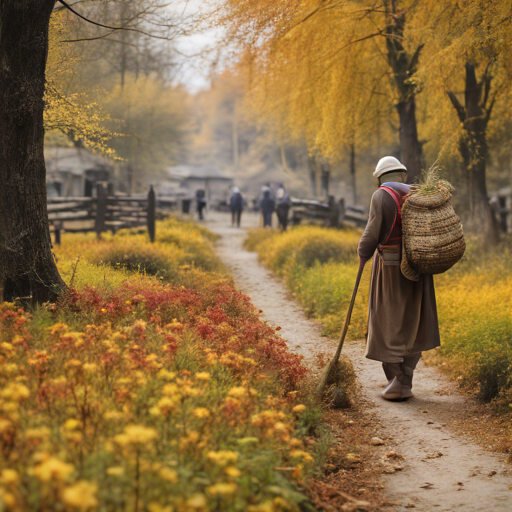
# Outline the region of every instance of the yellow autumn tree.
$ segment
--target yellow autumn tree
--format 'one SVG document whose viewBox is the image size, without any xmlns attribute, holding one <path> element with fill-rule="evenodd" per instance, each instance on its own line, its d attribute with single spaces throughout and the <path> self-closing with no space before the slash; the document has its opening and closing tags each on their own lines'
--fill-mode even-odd
<svg viewBox="0 0 512 512">
<path fill-rule="evenodd" d="M 440 160 L 449 161 L 455 155 L 461 163 L 462 177 L 460 183 L 465 199 L 462 203 L 467 205 L 466 227 L 479 232 L 496 233 L 488 196 L 487 177 L 489 154 L 494 148 L 489 146 L 488 136 L 501 138 L 499 146 L 503 146 L 503 133 L 510 125 L 512 73 L 512 46 L 509 35 L 512 25 L 512 4 L 503 0 L 494 0 L 483 3 L 476 0 L 433 2 L 422 0 L 429 8 L 426 20 L 412 19 L 411 26 L 414 34 L 421 39 L 424 45 L 424 57 L 413 79 L 424 91 L 421 108 L 425 114 L 422 125 L 423 134 L 428 143 L 426 148 L 434 160 L 438 154 Z M 453 164 L 449 170 L 451 175 L 455 170 Z"/>
<path fill-rule="evenodd" d="M 65 11 L 59 11 L 52 16 L 50 26 L 50 41 L 46 72 L 47 86 L 46 84 L 44 121 L 48 139 L 56 139 L 61 143 L 68 144 L 72 143 L 82 145 L 94 151 L 103 153 L 108 156 L 114 156 L 114 151 L 108 146 L 108 142 L 114 134 L 106 125 L 110 117 L 101 107 L 97 101 L 93 101 L 86 92 L 77 92 L 71 85 L 79 59 L 76 54 L 76 46 L 62 42 L 69 35 L 69 20 Z M 65 137 L 58 136 L 59 133 Z"/>
</svg>

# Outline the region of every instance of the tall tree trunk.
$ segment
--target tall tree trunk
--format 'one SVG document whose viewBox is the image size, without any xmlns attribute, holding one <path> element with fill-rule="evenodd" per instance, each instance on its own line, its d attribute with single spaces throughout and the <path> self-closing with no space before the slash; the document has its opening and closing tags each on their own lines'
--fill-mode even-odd
<svg viewBox="0 0 512 512">
<path fill-rule="evenodd" d="M 477 80 L 475 66 L 471 63 L 466 63 L 466 74 L 464 100 L 464 106 L 460 102 L 454 92 L 448 92 L 449 97 L 464 128 L 464 134 L 460 140 L 459 147 L 468 180 L 470 215 L 468 226 L 471 230 L 477 233 L 485 233 L 490 241 L 496 241 L 500 235 L 489 202 L 486 183 L 486 164 L 488 153 L 486 134 L 487 127 L 492 111 L 495 96 L 491 100 L 490 95 L 492 76 L 488 65 L 480 81 Z"/>
<path fill-rule="evenodd" d="M 392 70 L 398 98 L 396 105 L 400 125 L 399 134 L 401 153 L 401 160 L 408 170 L 408 181 L 413 183 L 420 174 L 423 164 L 423 157 L 422 146 L 418 138 L 415 105 L 416 85 L 410 80 L 417 69 L 419 58 L 423 45 L 419 45 L 412 56 L 407 53 L 403 45 L 404 33 L 406 18 L 405 13 L 398 11 L 396 0 L 392 0 L 386 3 L 386 10 L 387 24 L 385 32 L 388 62 Z"/>
<path fill-rule="evenodd" d="M 317 162 L 315 156 L 308 156 L 308 167 L 310 180 L 311 192 L 312 195 L 315 199 L 317 196 Z"/>
<path fill-rule="evenodd" d="M 356 184 L 356 162 L 355 145 L 352 141 L 350 148 L 350 171 L 352 188 L 353 198 L 353 203 L 354 205 L 358 204 L 358 200 Z"/>
<path fill-rule="evenodd" d="M 44 156 L 43 99 L 45 84 L 45 71 L 48 47 L 49 21 L 55 0 L 0 0 L 0 293 L 4 300 L 12 300 L 17 297 L 39 303 L 54 299 L 65 285 L 58 272 L 51 251 L 51 242 L 47 216 L 46 175 Z"/>
<path fill-rule="evenodd" d="M 399 132 L 399 136 L 401 152 L 401 161 L 407 169 L 408 181 L 413 183 L 421 173 L 423 166 L 423 156 L 421 144 L 418 138 L 415 108 L 415 98 L 413 96 L 406 100 L 399 102 L 396 106 L 398 112 L 400 125 Z"/>
</svg>

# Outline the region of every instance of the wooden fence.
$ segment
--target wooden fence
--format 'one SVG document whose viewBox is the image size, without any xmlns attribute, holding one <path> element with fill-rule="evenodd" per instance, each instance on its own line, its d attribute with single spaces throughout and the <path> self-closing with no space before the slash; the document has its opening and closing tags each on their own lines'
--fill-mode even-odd
<svg viewBox="0 0 512 512">
<path fill-rule="evenodd" d="M 148 233 L 152 243 L 155 239 L 155 222 L 157 217 L 162 215 L 161 210 L 169 210 L 177 207 L 177 200 L 173 198 L 161 198 L 157 200 L 152 186 L 146 196 L 114 196 L 103 183 L 96 183 L 96 197 L 86 197 L 48 198 L 48 218 L 51 230 L 54 234 L 55 243 L 60 245 L 62 232 L 95 232 L 99 238 L 103 232 L 110 230 L 114 233 L 121 228 L 147 227 Z"/>
<path fill-rule="evenodd" d="M 304 220 L 309 220 L 318 221 L 330 227 L 339 227 L 342 223 L 347 222 L 363 228 L 366 226 L 368 219 L 368 214 L 363 208 L 357 207 L 346 207 L 342 198 L 338 203 L 332 198 L 326 203 L 316 200 L 292 198 L 292 215 L 290 220 L 293 225 L 299 224 Z"/>
</svg>

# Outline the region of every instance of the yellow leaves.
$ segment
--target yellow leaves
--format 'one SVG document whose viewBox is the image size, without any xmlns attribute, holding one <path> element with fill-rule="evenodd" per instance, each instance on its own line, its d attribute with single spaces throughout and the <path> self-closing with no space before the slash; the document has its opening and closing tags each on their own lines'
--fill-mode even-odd
<svg viewBox="0 0 512 512">
<path fill-rule="evenodd" d="M 298 404 L 292 408 L 292 411 L 298 413 L 304 412 L 306 410 L 306 406 L 302 404 Z"/>
</svg>

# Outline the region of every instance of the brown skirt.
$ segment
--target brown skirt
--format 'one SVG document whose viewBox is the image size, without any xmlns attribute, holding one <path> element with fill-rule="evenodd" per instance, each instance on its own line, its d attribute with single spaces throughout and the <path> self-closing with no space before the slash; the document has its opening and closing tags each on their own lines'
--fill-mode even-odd
<svg viewBox="0 0 512 512">
<path fill-rule="evenodd" d="M 382 256 L 376 251 L 373 261 L 369 297 L 368 332 L 366 358 L 389 363 L 402 362 L 404 357 L 440 346 L 440 339 L 433 276 L 425 274 L 420 276 L 419 281 L 410 281 L 402 275 L 399 265 L 385 265 Z"/>
</svg>

